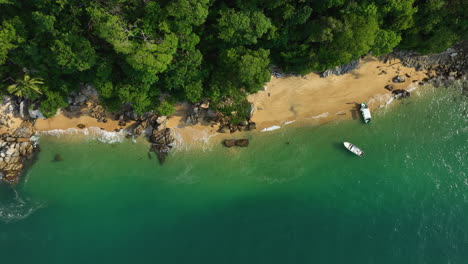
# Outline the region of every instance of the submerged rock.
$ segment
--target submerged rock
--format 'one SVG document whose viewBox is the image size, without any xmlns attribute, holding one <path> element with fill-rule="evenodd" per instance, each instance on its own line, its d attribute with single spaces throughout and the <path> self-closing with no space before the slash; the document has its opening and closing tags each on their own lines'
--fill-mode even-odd
<svg viewBox="0 0 468 264">
<path fill-rule="evenodd" d="M 240 139 L 235 141 L 235 145 L 241 147 L 247 147 L 249 144 L 249 140 L 247 139 Z"/>
<path fill-rule="evenodd" d="M 249 140 L 247 139 L 227 139 L 229 140 L 224 140 L 223 144 L 228 148 L 236 146 L 243 147 L 247 147 L 249 144 Z"/>
<path fill-rule="evenodd" d="M 60 154 L 56 154 L 54 157 L 54 160 L 52 160 L 57 162 L 58 161 L 62 161 L 62 158 Z"/>
<path fill-rule="evenodd" d="M 226 147 L 231 147 L 235 146 L 235 144 L 236 140 L 232 139 L 228 139 L 230 140 L 224 140 L 224 142 L 223 142 Z"/>
</svg>

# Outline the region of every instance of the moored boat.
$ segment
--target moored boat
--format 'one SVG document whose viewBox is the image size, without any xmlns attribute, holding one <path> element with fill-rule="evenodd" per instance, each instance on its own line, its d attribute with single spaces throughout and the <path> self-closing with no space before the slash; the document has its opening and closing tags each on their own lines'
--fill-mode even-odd
<svg viewBox="0 0 468 264">
<path fill-rule="evenodd" d="M 364 152 L 359 148 L 351 143 L 347 142 L 344 142 L 344 146 L 351 152 L 355 154 L 360 157 L 362 157 L 364 154 Z"/>
<path fill-rule="evenodd" d="M 363 102 L 360 106 L 360 110 L 364 121 L 367 125 L 368 124 L 371 122 L 371 114 L 369 108 L 367 104 Z"/>
</svg>

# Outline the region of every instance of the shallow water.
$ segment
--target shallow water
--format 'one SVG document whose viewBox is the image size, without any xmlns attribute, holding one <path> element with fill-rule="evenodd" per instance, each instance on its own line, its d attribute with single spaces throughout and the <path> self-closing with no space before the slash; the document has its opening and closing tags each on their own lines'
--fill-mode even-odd
<svg viewBox="0 0 468 264">
<path fill-rule="evenodd" d="M 210 151 L 182 150 L 174 152 L 163 167 L 159 165 L 154 155 L 149 159 L 146 145 L 129 141 L 108 145 L 97 140 L 81 140 L 71 137 L 42 136 L 39 159 L 26 173 L 24 183 L 14 190 L 6 186 L 0 186 L 0 259 L 5 263 L 301 263 L 468 263 L 468 99 L 456 88 L 428 88 L 421 94 L 373 113 L 373 124 L 366 126 L 357 120 L 333 123 L 318 127 L 286 128 L 254 135 L 248 148 L 227 149 L 215 142 Z M 359 158 L 346 151 L 342 145 L 346 139 L 366 151 L 365 158 Z M 53 162 L 55 154 L 60 154 L 63 161 Z"/>
</svg>

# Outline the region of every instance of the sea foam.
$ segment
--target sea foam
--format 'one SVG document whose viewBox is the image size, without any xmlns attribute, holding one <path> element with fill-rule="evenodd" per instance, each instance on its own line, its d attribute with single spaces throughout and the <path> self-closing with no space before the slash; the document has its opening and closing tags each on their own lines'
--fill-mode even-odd
<svg viewBox="0 0 468 264">
<path fill-rule="evenodd" d="M 115 143 L 122 142 L 127 134 L 126 130 L 122 130 L 118 132 L 112 132 L 106 131 L 96 127 L 88 127 L 90 128 L 80 129 L 73 128 L 63 129 L 56 129 L 47 131 L 43 131 L 36 133 L 39 135 L 47 135 L 59 137 L 63 136 L 78 135 L 86 136 L 87 139 L 96 140 L 105 143 Z"/>
<path fill-rule="evenodd" d="M 273 125 L 275 126 L 273 126 L 266 128 L 262 129 L 261 132 L 264 132 L 273 131 L 281 128 L 281 126 Z"/>
</svg>

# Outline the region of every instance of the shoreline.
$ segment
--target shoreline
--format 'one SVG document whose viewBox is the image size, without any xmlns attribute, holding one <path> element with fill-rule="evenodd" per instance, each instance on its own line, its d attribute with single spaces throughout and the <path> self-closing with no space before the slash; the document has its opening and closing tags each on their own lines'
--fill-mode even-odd
<svg viewBox="0 0 468 264">
<path fill-rule="evenodd" d="M 360 122 L 359 104 L 366 101 L 372 111 L 384 107 L 398 97 L 407 97 L 411 91 L 427 83 L 438 86 L 446 80 L 450 81 L 459 79 L 466 80 L 463 73 L 456 78 L 449 72 L 452 68 L 446 67 L 441 71 L 436 69 L 418 70 L 414 66 L 405 67 L 399 59 L 384 62 L 374 57 L 367 57 L 359 61 L 361 65 L 350 72 L 338 76 L 334 75 L 322 77 L 314 72 L 305 76 L 291 76 L 283 78 L 275 72 L 270 82 L 266 84 L 264 90 L 247 97 L 254 109 L 247 127 L 233 126 L 241 131 L 230 133 L 224 129 L 226 124 L 220 129 L 221 122 L 210 121 L 213 111 L 207 110 L 207 105 L 182 103 L 176 105 L 176 113 L 167 117 L 149 113 L 139 118 L 132 110 L 115 113 L 105 112 L 98 102 L 96 92 L 89 87 L 75 94 L 75 98 L 85 97 L 85 100 L 69 99 L 69 107 L 59 110 L 57 115 L 48 119 L 34 118 L 25 120 L 23 115 L 28 112 L 14 97 L 6 96 L 1 109 L 3 113 L 2 121 L 4 125 L 0 127 L 2 138 L 0 142 L 4 145 L 3 154 L 5 158 L 0 159 L 1 168 L 0 179 L 13 185 L 19 182 L 24 162 L 32 157 L 32 153 L 38 147 L 36 135 L 47 134 L 54 136 L 80 134 L 80 137 L 67 137 L 72 141 L 91 139 L 107 143 L 117 143 L 128 139 L 134 142 L 146 142 L 150 152 L 155 152 L 161 165 L 171 151 L 198 150 L 211 150 L 216 143 L 230 147 L 234 144 L 240 146 L 248 146 L 250 139 L 259 133 L 271 131 L 285 127 L 297 127 L 316 126 L 336 121 L 353 120 Z M 30 126 L 33 133 L 27 139 L 18 135 L 22 133 L 20 126 Z M 194 125 L 190 123 L 191 117 L 200 121 Z M 138 136 L 145 133 L 145 137 Z"/>
<path fill-rule="evenodd" d="M 185 123 L 189 114 L 190 105 L 186 103 L 176 104 L 176 113 L 167 118 L 167 127 L 176 131 L 176 144 L 203 142 L 203 146 L 214 139 L 220 140 L 236 138 L 251 134 L 276 130 L 287 126 L 296 127 L 301 126 L 320 125 L 339 120 L 355 120 L 360 118 L 360 114 L 356 106 L 362 102 L 367 102 L 372 111 L 385 106 L 394 96 L 391 92 L 385 89 L 385 85 L 392 85 L 394 89 L 412 89 L 429 76 L 424 72 L 418 71 L 410 67 L 404 67 L 398 59 L 385 63 L 373 57 L 367 57 L 362 59 L 359 67 L 351 72 L 338 76 L 334 75 L 326 77 L 313 73 L 300 77 L 295 76 L 282 78 L 272 76 L 271 81 L 266 84 L 264 90 L 248 96 L 248 101 L 252 103 L 255 109 L 251 120 L 257 123 L 257 128 L 253 132 L 218 133 L 219 125 L 211 125 L 204 121 L 194 125 Z M 106 143 L 107 139 L 100 140 L 97 135 L 101 129 L 103 138 L 107 135 L 111 138 L 110 143 L 118 141 L 115 135 L 126 136 L 118 131 L 124 130 L 125 126 L 120 126 L 118 120 L 109 119 L 105 124 L 88 115 L 73 115 L 63 112 L 49 119 L 37 119 L 34 125 L 38 134 L 49 134 L 78 133 L 82 130 L 77 127 L 78 124 L 85 124 L 83 135 L 93 134 L 97 139 Z M 406 80 L 401 83 L 395 83 L 391 80 L 397 75 L 406 76 Z M 134 123 L 127 123 L 127 127 Z"/>
</svg>

